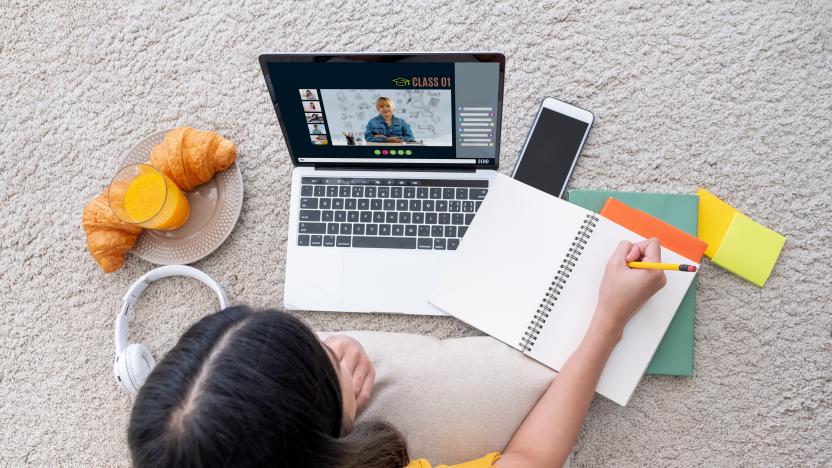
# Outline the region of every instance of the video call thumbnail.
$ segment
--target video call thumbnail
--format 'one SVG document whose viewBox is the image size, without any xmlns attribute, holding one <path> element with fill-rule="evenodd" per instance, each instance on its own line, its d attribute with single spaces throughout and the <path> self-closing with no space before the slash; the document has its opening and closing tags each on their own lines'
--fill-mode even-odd
<svg viewBox="0 0 832 468">
<path fill-rule="evenodd" d="M 318 93 L 317 95 L 317 90 L 313 89 L 301 89 L 299 90 L 301 97 L 302 100 L 319 100 Z"/>
<path fill-rule="evenodd" d="M 304 101 L 303 103 L 303 107 L 306 113 L 307 112 L 321 112 L 321 108 L 320 103 L 319 101 Z"/>
<path fill-rule="evenodd" d="M 306 113 L 306 119 L 307 123 L 324 123 L 324 121 L 323 114 L 319 113 Z"/>
<path fill-rule="evenodd" d="M 334 146 L 404 144 L 453 147 L 453 131 L 452 94 L 451 90 L 388 89 L 320 89 L 320 95 L 327 110 L 326 117 Z"/>
<path fill-rule="evenodd" d="M 329 143 L 328 139 L 326 135 L 311 135 L 310 138 L 312 143 L 316 145 L 326 145 Z"/>
<path fill-rule="evenodd" d="M 310 134 L 314 135 L 318 135 L 325 134 L 326 132 L 324 126 L 319 124 L 310 124 L 309 126 L 308 124 L 309 132 Z"/>
</svg>

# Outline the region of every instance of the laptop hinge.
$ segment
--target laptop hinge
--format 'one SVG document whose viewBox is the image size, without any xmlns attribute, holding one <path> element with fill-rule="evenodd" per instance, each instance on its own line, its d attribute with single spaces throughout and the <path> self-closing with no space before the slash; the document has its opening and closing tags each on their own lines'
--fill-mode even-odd
<svg viewBox="0 0 832 468">
<path fill-rule="evenodd" d="M 452 172 L 475 173 L 476 167 L 464 166 L 440 167 L 433 166 L 431 167 L 425 167 L 422 165 L 415 166 L 411 165 L 402 165 L 394 167 L 364 166 L 357 166 L 353 165 L 349 166 L 319 166 L 315 165 L 314 170 L 331 171 L 388 171 L 427 172 Z"/>
</svg>

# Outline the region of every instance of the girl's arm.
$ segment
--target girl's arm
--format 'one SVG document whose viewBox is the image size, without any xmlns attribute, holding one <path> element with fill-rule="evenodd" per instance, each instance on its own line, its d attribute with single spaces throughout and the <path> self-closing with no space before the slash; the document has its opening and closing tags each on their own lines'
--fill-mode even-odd
<svg viewBox="0 0 832 468">
<path fill-rule="evenodd" d="M 666 280 L 663 272 L 659 270 L 638 270 L 627 267 L 626 262 L 639 260 L 660 262 L 660 249 L 658 240 L 654 238 L 634 245 L 627 242 L 621 242 L 609 261 L 600 287 L 598 305 L 586 335 L 549 387 L 515 433 L 496 465 L 501 468 L 559 467 L 563 465 L 576 441 L 594 394 L 601 373 L 611 353 L 621 338 L 626 324 L 652 295 L 664 286 Z"/>
</svg>

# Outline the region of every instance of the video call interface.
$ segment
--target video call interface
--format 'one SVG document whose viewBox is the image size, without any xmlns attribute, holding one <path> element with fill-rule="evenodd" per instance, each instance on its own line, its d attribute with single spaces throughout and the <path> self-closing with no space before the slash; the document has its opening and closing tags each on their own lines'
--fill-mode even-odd
<svg viewBox="0 0 832 468">
<path fill-rule="evenodd" d="M 271 83 L 288 145 L 300 162 L 367 162 L 406 159 L 410 162 L 464 162 L 479 165 L 494 165 L 497 154 L 499 123 L 499 64 L 474 62 L 436 63 L 277 62 L 268 64 Z"/>
</svg>

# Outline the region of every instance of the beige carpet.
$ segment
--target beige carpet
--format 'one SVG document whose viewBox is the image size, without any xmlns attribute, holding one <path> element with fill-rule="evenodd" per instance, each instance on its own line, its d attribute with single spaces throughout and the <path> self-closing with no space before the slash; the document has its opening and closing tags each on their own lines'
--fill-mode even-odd
<svg viewBox="0 0 832 468">
<path fill-rule="evenodd" d="M 302 2 L 206 1 L 180 5 L 162 1 L 100 2 L 4 0 L 0 6 L 0 89 L 2 156 L 0 163 L 0 247 L 2 251 L 0 334 L 0 465 L 128 466 L 125 429 L 132 400 L 118 392 L 112 378 L 113 318 L 127 285 L 153 266 L 132 256 L 123 270 L 105 276 L 86 254 L 80 221 L 83 204 L 103 189 L 124 151 L 150 132 L 182 124 L 217 130 L 237 143 L 246 193 L 242 215 L 232 236 L 213 255 L 195 264 L 224 284 L 234 302 L 273 307 L 281 305 L 290 162 L 257 62 L 257 54 L 271 51 L 500 50 L 507 56 L 501 172 L 509 171 L 540 98 L 549 94 L 591 109 L 597 118 L 571 187 L 690 192 L 704 185 L 759 221 L 787 235 L 789 240 L 766 288 L 758 288 L 706 262 L 699 280 L 694 378 L 646 377 L 626 409 L 597 397 L 575 452 L 574 466 L 829 466 L 832 462 L 832 321 L 830 317 L 832 80 L 832 8 L 827 1 L 713 2 L 690 1 L 532 2 Z M 151 287 L 138 308 L 129 336 L 161 354 L 192 321 L 214 306 L 209 291 L 189 280 L 172 280 Z M 365 329 L 418 332 L 445 337 L 477 333 L 452 318 L 302 313 L 317 329 Z"/>
</svg>

